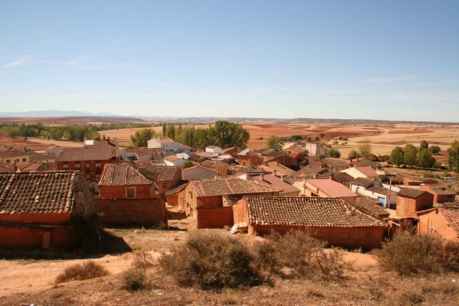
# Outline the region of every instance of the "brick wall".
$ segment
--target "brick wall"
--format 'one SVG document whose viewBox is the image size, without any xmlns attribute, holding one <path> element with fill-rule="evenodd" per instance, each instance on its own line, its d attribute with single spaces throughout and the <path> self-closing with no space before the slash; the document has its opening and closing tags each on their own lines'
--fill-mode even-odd
<svg viewBox="0 0 459 306">
<path fill-rule="evenodd" d="M 243 224 L 247 226 L 248 226 L 248 210 L 247 203 L 245 199 L 241 199 L 241 200 L 236 203 L 236 204 L 232 206 L 233 212 L 233 216 L 234 224 Z"/>
<path fill-rule="evenodd" d="M 421 196 L 416 199 L 408 198 L 406 197 L 398 196 L 396 201 L 397 205 L 396 210 L 398 217 L 410 217 L 415 216 L 417 211 L 425 210 L 433 207 L 433 195 L 427 192 Z"/>
<path fill-rule="evenodd" d="M 70 249 L 76 245 L 76 235 L 71 226 L 59 226 L 43 228 L 45 227 L 18 225 L 10 225 L 2 224 L 0 227 L 0 248 L 11 249 L 39 249 L 43 248 L 58 249 Z"/>
<path fill-rule="evenodd" d="M 220 207 L 222 208 L 198 209 L 197 209 L 196 213 L 197 227 L 198 229 L 203 228 L 222 228 L 225 226 L 233 226 L 233 211 L 232 207 Z"/>
<path fill-rule="evenodd" d="M 167 214 L 164 202 L 161 198 L 156 199 L 138 200 L 98 200 L 98 206 L 99 216 L 102 223 L 108 225 L 142 225 L 146 226 L 157 225 L 167 225 Z"/>
<path fill-rule="evenodd" d="M 277 232 L 281 234 L 284 234 L 290 231 L 302 231 L 318 239 L 326 241 L 332 245 L 347 248 L 361 248 L 367 250 L 380 247 L 384 236 L 385 227 L 381 226 L 367 227 L 318 227 L 314 228 L 312 227 L 290 226 L 269 226 L 251 225 L 249 228 L 249 234 L 267 235 L 273 232 Z"/>
<path fill-rule="evenodd" d="M 135 199 L 143 200 L 144 199 L 149 199 L 154 198 L 154 188 L 151 184 L 149 185 L 142 185 L 120 186 L 99 186 L 100 198 L 104 200 L 114 200 L 127 199 L 127 188 L 135 188 Z"/>
</svg>

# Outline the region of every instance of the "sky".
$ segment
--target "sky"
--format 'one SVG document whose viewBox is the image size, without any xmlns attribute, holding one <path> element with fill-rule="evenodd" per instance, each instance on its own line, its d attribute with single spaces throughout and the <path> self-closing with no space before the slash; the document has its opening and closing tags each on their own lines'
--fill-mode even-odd
<svg viewBox="0 0 459 306">
<path fill-rule="evenodd" d="M 293 118 L 301 117 L 320 118 L 356 118 L 398 120 L 459 121 L 459 0 L 428 1 L 418 0 L 370 1 L 366 0 L 306 1 L 244 0 L 96 1 L 37 1 L 1 0 L 0 8 L 0 112 L 13 112 L 47 110 L 80 111 L 123 115 L 183 117 L 196 116 Z"/>
</svg>

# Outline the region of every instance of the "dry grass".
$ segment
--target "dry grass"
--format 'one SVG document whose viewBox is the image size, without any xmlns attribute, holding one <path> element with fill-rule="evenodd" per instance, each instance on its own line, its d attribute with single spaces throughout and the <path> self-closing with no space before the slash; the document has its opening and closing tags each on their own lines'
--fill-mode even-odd
<svg viewBox="0 0 459 306">
<path fill-rule="evenodd" d="M 89 260 L 88 262 L 71 266 L 67 268 L 60 274 L 56 277 L 55 284 L 66 282 L 78 280 L 86 280 L 105 276 L 109 274 L 105 268 L 98 264 Z"/>
</svg>

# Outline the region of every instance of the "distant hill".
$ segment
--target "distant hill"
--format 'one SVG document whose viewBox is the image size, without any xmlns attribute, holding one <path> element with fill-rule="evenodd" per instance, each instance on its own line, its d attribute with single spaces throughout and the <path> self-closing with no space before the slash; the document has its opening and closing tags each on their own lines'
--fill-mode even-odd
<svg viewBox="0 0 459 306">
<path fill-rule="evenodd" d="M 48 110 L 43 111 L 35 111 L 13 112 L 0 112 L 0 117 L 19 117 L 21 118 L 26 117 L 41 118 L 64 117 L 99 117 L 103 116 L 116 117 L 124 117 L 122 116 L 106 113 L 94 113 L 78 111 L 70 111 Z"/>
</svg>

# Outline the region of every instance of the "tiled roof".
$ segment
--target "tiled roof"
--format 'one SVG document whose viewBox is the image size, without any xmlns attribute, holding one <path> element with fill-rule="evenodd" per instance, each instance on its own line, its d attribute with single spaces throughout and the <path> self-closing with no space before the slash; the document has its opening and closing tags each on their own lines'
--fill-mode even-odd
<svg viewBox="0 0 459 306">
<path fill-rule="evenodd" d="M 325 158 L 321 161 L 324 166 L 334 169 L 336 171 L 338 171 L 346 169 L 350 166 L 349 165 L 348 161 L 338 158 Z"/>
<path fill-rule="evenodd" d="M 331 175 L 333 180 L 342 184 L 347 184 L 352 181 L 354 180 L 354 178 L 346 173 L 342 172 L 338 172 Z"/>
<path fill-rule="evenodd" d="M 357 178 L 349 182 L 350 185 L 354 185 L 359 186 L 366 188 L 369 188 L 373 186 L 374 182 L 371 180 L 364 178 Z"/>
<path fill-rule="evenodd" d="M 99 185 L 104 186 L 115 186 L 138 185 L 149 185 L 153 183 L 149 180 L 135 168 L 131 165 L 127 163 L 118 163 L 116 164 L 105 164 L 99 183 Z"/>
<path fill-rule="evenodd" d="M 166 191 L 165 195 L 168 196 L 175 194 L 182 191 L 187 187 L 188 183 L 185 183 L 167 191 Z"/>
<path fill-rule="evenodd" d="M 399 196 L 404 197 L 415 199 L 420 197 L 421 196 L 427 192 L 422 190 L 410 188 L 402 188 L 398 194 Z"/>
<path fill-rule="evenodd" d="M 308 180 L 304 183 L 311 185 L 324 193 L 329 197 L 335 198 L 346 197 L 352 197 L 356 196 L 356 194 L 352 192 L 345 186 L 341 184 L 330 179 L 310 179 L 312 180 Z"/>
<path fill-rule="evenodd" d="M 0 162 L 0 172 L 13 172 L 15 171 L 15 167 L 13 165 L 9 164 L 1 164 Z"/>
<path fill-rule="evenodd" d="M 55 171 L 51 172 L 15 173 L 4 173 L 0 174 L 0 214 L 40 213 L 70 213 L 74 206 L 74 198 L 73 187 L 77 173 L 70 171 Z"/>
<path fill-rule="evenodd" d="M 212 178 L 217 176 L 217 172 L 215 170 L 204 167 L 200 165 L 196 165 L 182 170 L 182 180 L 186 181 L 199 180 L 207 179 Z"/>
<path fill-rule="evenodd" d="M 199 196 L 210 196 L 233 195 L 239 194 L 240 195 L 250 194 L 269 193 L 279 192 L 280 190 L 274 188 L 264 183 L 253 181 L 249 181 L 236 178 L 228 178 L 226 179 L 210 179 L 197 181 L 193 181 L 190 183 Z"/>
<path fill-rule="evenodd" d="M 283 193 L 289 193 L 298 192 L 298 194 L 300 190 L 293 186 L 285 182 L 281 179 L 274 175 L 270 174 L 266 175 L 264 175 L 256 177 L 256 179 L 262 182 L 268 183 L 269 185 L 275 189 L 279 190 Z"/>
<path fill-rule="evenodd" d="M 12 148 L 7 148 L 9 149 L 0 149 L 0 157 L 3 158 L 9 158 L 13 157 L 20 156 L 28 155 L 30 153 L 25 152 L 24 150 L 20 150 Z"/>
<path fill-rule="evenodd" d="M 165 182 L 173 180 L 176 176 L 178 171 L 180 171 L 180 168 L 173 166 L 159 165 L 155 164 L 150 161 L 143 162 L 135 162 L 136 165 L 139 169 L 141 173 L 150 179 L 156 181 L 161 181 Z"/>
<path fill-rule="evenodd" d="M 359 197 L 354 200 L 355 201 L 350 201 L 350 204 L 365 213 L 379 219 L 387 218 L 390 214 L 385 210 L 374 200 L 364 197 Z"/>
<path fill-rule="evenodd" d="M 248 202 L 249 223 L 259 225 L 280 225 L 299 226 L 322 227 L 360 227 L 385 226 L 381 221 L 362 212 L 352 206 L 341 199 L 322 198 L 312 197 L 247 197 L 243 199 Z"/>
<path fill-rule="evenodd" d="M 80 148 L 65 148 L 61 151 L 56 160 L 61 162 L 82 161 L 102 161 L 109 160 L 116 157 L 116 148 L 110 145 L 101 143 L 95 145 L 87 146 Z"/>
<path fill-rule="evenodd" d="M 389 196 L 395 198 L 397 195 L 397 193 L 388 189 L 387 189 L 383 187 L 374 186 L 367 189 L 371 191 L 372 192 L 377 193 L 383 195 Z"/>
<path fill-rule="evenodd" d="M 364 167 L 355 167 L 356 169 L 367 177 L 370 178 L 374 178 L 378 176 L 377 172 L 372 168 L 368 166 Z"/>
</svg>

